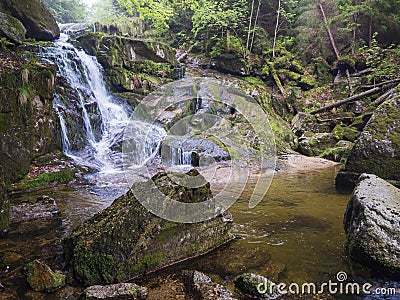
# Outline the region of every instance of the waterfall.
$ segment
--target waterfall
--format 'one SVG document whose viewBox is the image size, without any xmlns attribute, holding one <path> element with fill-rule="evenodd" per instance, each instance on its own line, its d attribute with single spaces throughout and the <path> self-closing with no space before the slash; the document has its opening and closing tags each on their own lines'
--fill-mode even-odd
<svg viewBox="0 0 400 300">
<path fill-rule="evenodd" d="M 39 54 L 44 63 L 51 63 L 56 65 L 58 70 L 58 90 L 52 105 L 60 121 L 63 148 L 63 152 L 78 164 L 90 167 L 102 173 L 110 174 L 123 170 L 122 155 L 130 155 L 129 159 L 132 164 L 140 166 L 145 164 L 151 159 L 158 155 L 162 142 L 167 135 L 166 131 L 161 126 L 145 123 L 139 120 L 129 120 L 131 108 L 123 102 L 109 94 L 106 88 L 106 84 L 102 74 L 102 69 L 96 58 L 75 47 L 69 41 L 69 36 L 86 29 L 87 24 L 65 24 L 60 26 L 63 31 L 59 39 L 51 46 L 41 47 Z M 171 165 L 191 165 L 192 159 L 192 150 L 177 148 L 171 149 Z M 124 136 L 127 147 L 127 153 L 121 154 L 122 139 Z M 178 69 L 182 74 L 184 70 Z"/>
</svg>

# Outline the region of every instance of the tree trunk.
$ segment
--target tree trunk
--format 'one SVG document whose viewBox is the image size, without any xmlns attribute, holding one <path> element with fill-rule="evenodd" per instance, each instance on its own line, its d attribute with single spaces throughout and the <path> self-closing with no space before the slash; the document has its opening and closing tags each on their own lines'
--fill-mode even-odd
<svg viewBox="0 0 400 300">
<path fill-rule="evenodd" d="M 229 52 L 230 50 L 230 31 L 231 30 L 227 29 L 226 34 L 227 49 Z"/>
<path fill-rule="evenodd" d="M 255 20 L 253 28 L 252 37 L 250 47 L 250 52 L 252 52 L 253 44 L 254 46 L 255 30 L 258 22 L 259 12 L 260 12 L 261 0 L 259 0 L 258 3 L 257 11 Z"/>
<path fill-rule="evenodd" d="M 274 35 L 273 46 L 272 53 L 272 57 L 275 57 L 275 51 L 277 36 L 278 29 L 280 16 L 281 6 L 281 0 L 279 0 L 278 3 L 277 18 L 275 28 Z"/>
<path fill-rule="evenodd" d="M 339 52 L 336 46 L 335 41 L 332 34 L 329 26 L 328 21 L 326 17 L 325 12 L 322 5 L 320 0 L 318 0 L 318 6 L 322 16 L 326 30 L 330 40 L 331 45 L 334 51 L 334 52 L 337 59 L 338 61 L 340 58 Z"/>
<path fill-rule="evenodd" d="M 376 94 L 382 91 L 386 91 L 386 90 L 394 87 L 399 84 L 397 83 L 391 83 L 387 85 L 380 87 L 376 87 L 374 88 L 361 93 L 347 98 L 336 102 L 325 106 L 315 110 L 310 113 L 312 114 L 317 114 L 343 105 L 363 98 L 369 96 Z"/>
<path fill-rule="evenodd" d="M 252 0 L 251 12 L 250 14 L 248 30 L 247 35 L 246 47 L 245 51 L 244 58 L 246 57 L 246 52 L 248 51 L 249 47 L 251 31 L 252 20 L 253 16 L 254 6 L 255 0 Z"/>
</svg>

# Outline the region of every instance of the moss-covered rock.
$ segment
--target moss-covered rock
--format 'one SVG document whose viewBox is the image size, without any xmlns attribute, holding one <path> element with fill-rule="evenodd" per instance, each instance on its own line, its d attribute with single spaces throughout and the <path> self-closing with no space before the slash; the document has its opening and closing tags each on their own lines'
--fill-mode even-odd
<svg viewBox="0 0 400 300">
<path fill-rule="evenodd" d="M 52 151 L 58 145 L 56 132 L 57 122 L 52 105 L 55 89 L 55 69 L 32 63 L 28 63 L 16 54 L 5 52 L 1 55 L 8 63 L 9 68 L 0 70 L 0 165 L 2 184 L 9 188 L 12 183 L 22 178 L 29 171 L 31 159 Z M 8 209 L 8 201 L 0 195 L 0 229 L 7 223 Z"/>
<path fill-rule="evenodd" d="M 0 12 L 0 37 L 5 37 L 12 41 L 14 43 L 18 44 L 22 44 L 25 39 L 26 30 L 22 23 L 17 19 L 9 15 Z"/>
<path fill-rule="evenodd" d="M 245 75 L 246 73 L 246 66 L 244 61 L 242 57 L 237 53 L 225 53 L 225 54 L 218 55 L 220 56 L 214 58 L 212 62 L 212 66 L 217 70 L 224 73 L 235 75 Z"/>
<path fill-rule="evenodd" d="M 305 132 L 302 137 L 300 137 L 299 141 L 299 145 L 297 150 L 302 154 L 309 156 L 318 156 L 328 149 L 334 147 L 336 143 L 334 136 L 330 133 L 318 133 L 314 134 L 310 132 Z"/>
<path fill-rule="evenodd" d="M 357 140 L 352 150 L 349 155 L 347 162 L 343 170 L 338 173 L 336 180 L 337 187 L 348 187 L 353 188 L 358 177 L 362 173 L 372 173 L 384 179 L 391 180 L 400 181 L 400 103 L 399 96 L 396 95 L 378 107 L 365 127 L 361 135 Z"/>
<path fill-rule="evenodd" d="M 338 162 L 344 163 L 354 145 L 355 144 L 349 141 L 342 140 L 337 143 L 331 148 L 327 148 L 319 155 L 323 158 Z"/>
<path fill-rule="evenodd" d="M 58 273 L 53 272 L 48 265 L 43 263 L 38 260 L 34 260 L 26 266 L 26 272 L 27 280 L 32 289 L 36 291 L 40 291 L 51 292 L 56 290 L 60 288 L 65 285 L 65 275 Z"/>
<path fill-rule="evenodd" d="M 374 175 L 366 174 L 362 174 L 348 204 L 344 220 L 344 226 L 346 234 L 346 241 L 345 250 L 348 255 L 359 262 L 375 269 L 396 274 L 400 274 L 400 227 L 398 214 L 400 210 L 400 190 L 385 181 Z"/>
<path fill-rule="evenodd" d="M 21 22 L 26 29 L 26 36 L 30 38 L 34 38 L 38 40 L 48 41 L 56 39 L 60 36 L 60 30 L 55 19 L 43 3 L 39 0 L 32 0 L 28 1 L 22 0 L 3 0 L 2 8 L 6 14 L 10 14 Z"/>
<path fill-rule="evenodd" d="M 332 132 L 336 140 L 340 141 L 341 140 L 346 140 L 352 142 L 353 142 L 360 136 L 361 132 L 359 132 L 356 128 L 347 126 L 344 126 L 343 124 L 340 124 L 336 125 Z"/>
<path fill-rule="evenodd" d="M 233 237 L 230 233 L 230 222 L 227 217 L 219 216 L 211 220 L 200 223 L 188 224 L 176 223 L 159 218 L 148 211 L 136 198 L 131 191 L 116 200 L 110 207 L 99 213 L 79 227 L 63 240 L 65 255 L 76 277 L 85 284 L 99 284 L 121 282 L 147 272 L 153 271 L 161 268 L 204 253 L 229 241 Z M 151 179 L 159 190 L 168 197 L 176 201 L 187 202 L 201 202 L 211 198 L 212 196 L 209 184 L 198 188 L 189 188 L 177 185 L 166 173 L 159 173 Z M 151 200 L 154 195 L 154 190 L 147 188 L 147 183 L 136 183 L 135 189 L 142 189 L 142 198 Z M 199 176 L 198 171 L 191 171 L 188 175 Z"/>
<path fill-rule="evenodd" d="M 84 49 L 90 54 L 96 56 L 100 64 L 103 66 L 105 79 L 109 88 L 115 92 L 133 92 L 137 94 L 145 96 L 163 84 L 167 83 L 169 80 L 178 78 L 177 67 L 176 54 L 175 50 L 165 44 L 159 42 L 142 40 L 118 36 L 113 36 L 100 33 L 87 33 L 76 38 L 76 44 Z"/>
<path fill-rule="evenodd" d="M 249 298 L 262 299 L 277 299 L 282 295 L 278 291 L 275 283 L 264 277 L 256 274 L 250 273 L 245 273 L 238 276 L 234 279 L 234 284 L 245 296 Z"/>
</svg>

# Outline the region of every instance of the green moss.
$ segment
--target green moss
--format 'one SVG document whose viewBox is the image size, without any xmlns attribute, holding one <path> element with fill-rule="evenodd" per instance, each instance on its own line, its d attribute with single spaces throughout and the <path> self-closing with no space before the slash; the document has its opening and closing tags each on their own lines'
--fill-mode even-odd
<svg viewBox="0 0 400 300">
<path fill-rule="evenodd" d="M 44 187 L 49 185 L 53 183 L 63 184 L 68 183 L 74 179 L 75 175 L 78 171 L 77 169 L 73 168 L 64 168 L 60 170 L 61 171 L 40 174 L 39 176 L 33 179 L 29 179 L 26 175 L 23 180 L 19 182 L 15 185 L 15 189 L 21 190 L 38 187 Z"/>
</svg>

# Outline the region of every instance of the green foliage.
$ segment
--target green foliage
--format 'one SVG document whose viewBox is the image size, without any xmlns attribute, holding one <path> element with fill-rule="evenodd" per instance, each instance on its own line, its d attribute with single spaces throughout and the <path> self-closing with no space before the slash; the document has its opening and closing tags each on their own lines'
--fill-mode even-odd
<svg viewBox="0 0 400 300">
<path fill-rule="evenodd" d="M 45 5 L 47 6 L 54 16 L 59 23 L 74 23 L 83 22 L 86 20 L 87 10 L 86 6 L 82 2 L 81 0 L 42 0 Z"/>
<path fill-rule="evenodd" d="M 367 65 L 374 70 L 367 76 L 368 81 L 370 82 L 388 80 L 392 79 L 397 78 L 400 70 L 400 45 L 395 45 L 393 44 L 386 48 L 381 47 L 376 39 L 377 34 L 376 32 L 373 36 L 372 42 L 370 47 L 366 46 L 359 48 L 359 54 L 365 61 Z"/>
</svg>

